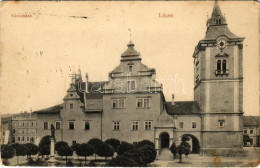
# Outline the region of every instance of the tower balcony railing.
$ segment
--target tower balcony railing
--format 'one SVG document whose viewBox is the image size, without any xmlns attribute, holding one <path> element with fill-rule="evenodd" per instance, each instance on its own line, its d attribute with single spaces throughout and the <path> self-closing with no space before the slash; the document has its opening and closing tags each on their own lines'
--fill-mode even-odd
<svg viewBox="0 0 260 168">
<path fill-rule="evenodd" d="M 228 75 L 229 73 L 229 71 L 227 70 L 216 70 L 215 73 L 215 75 Z"/>
</svg>

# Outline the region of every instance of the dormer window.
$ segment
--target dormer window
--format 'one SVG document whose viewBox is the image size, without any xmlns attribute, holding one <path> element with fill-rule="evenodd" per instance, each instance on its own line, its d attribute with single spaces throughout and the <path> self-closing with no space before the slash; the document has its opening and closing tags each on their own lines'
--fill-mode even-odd
<svg viewBox="0 0 260 168">
<path fill-rule="evenodd" d="M 216 25 L 221 25 L 221 17 L 219 16 L 217 16 L 216 21 Z"/>
</svg>

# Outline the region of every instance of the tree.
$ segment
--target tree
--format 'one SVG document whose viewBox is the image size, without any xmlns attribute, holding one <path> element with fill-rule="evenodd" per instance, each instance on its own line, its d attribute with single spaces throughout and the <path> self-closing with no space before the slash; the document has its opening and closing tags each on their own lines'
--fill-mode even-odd
<svg viewBox="0 0 260 168">
<path fill-rule="evenodd" d="M 55 145 L 55 150 L 58 151 L 61 146 L 68 146 L 68 143 L 63 141 L 58 141 Z"/>
<path fill-rule="evenodd" d="M 15 154 L 17 157 L 17 164 L 19 164 L 19 156 L 25 156 L 26 154 L 26 150 L 27 152 L 26 146 L 24 144 L 20 144 L 17 143 L 13 144 L 12 145 L 12 146 L 15 150 Z"/>
<path fill-rule="evenodd" d="M 124 153 L 123 156 L 125 156 L 125 157 L 133 159 L 138 165 L 138 167 L 142 167 L 146 166 L 146 164 L 143 159 L 144 158 L 146 157 L 144 155 L 139 148 L 135 148 L 130 150 L 129 150 Z"/>
<path fill-rule="evenodd" d="M 138 164 L 131 158 L 129 158 L 125 156 L 119 156 L 119 155 L 115 158 L 114 158 L 108 162 L 108 166 L 113 167 L 138 167 Z"/>
<path fill-rule="evenodd" d="M 177 151 L 179 155 L 179 162 L 182 163 L 182 154 L 186 154 L 189 153 L 190 149 L 190 147 L 189 143 L 188 143 L 185 141 L 181 142 L 181 144 L 177 147 Z"/>
<path fill-rule="evenodd" d="M 93 146 L 89 144 L 83 143 L 84 144 L 80 144 L 80 145 L 76 150 L 76 154 L 79 156 L 81 156 L 85 157 L 85 165 L 86 163 L 86 157 L 94 154 L 94 148 Z"/>
<path fill-rule="evenodd" d="M 140 148 L 139 148 L 142 154 L 143 160 L 146 164 L 153 162 L 156 158 L 157 153 L 154 147 L 153 147 L 149 145 L 145 145 L 143 146 Z"/>
<path fill-rule="evenodd" d="M 89 140 L 88 143 L 89 144 L 94 147 L 95 159 L 96 161 L 96 154 L 98 147 L 102 144 L 103 144 L 102 140 L 101 140 L 97 138 L 93 138 Z"/>
<path fill-rule="evenodd" d="M 118 147 L 118 152 L 117 150 L 118 155 L 123 155 L 124 153 L 125 152 L 134 148 L 136 147 L 134 145 L 123 141 Z"/>
<path fill-rule="evenodd" d="M 31 155 L 36 155 L 38 152 L 39 150 L 37 145 L 36 147 L 36 145 L 31 143 L 27 143 L 26 145 L 25 143 L 26 149 L 26 154 L 29 159 L 31 159 Z"/>
<path fill-rule="evenodd" d="M 173 143 L 170 148 L 170 150 L 174 157 L 173 158 L 174 160 L 177 156 L 177 147 L 175 143 Z"/>
<path fill-rule="evenodd" d="M 191 138 L 187 135 L 183 135 L 181 141 L 189 141 L 190 139 Z"/>
<path fill-rule="evenodd" d="M 1 158 L 3 159 L 3 163 L 4 165 L 8 165 L 9 164 L 8 159 L 15 157 L 14 156 L 14 148 L 12 146 L 6 145 L 1 145 Z"/>
<path fill-rule="evenodd" d="M 66 165 L 67 163 L 67 158 L 68 156 L 72 156 L 73 155 L 73 151 L 72 150 L 68 145 L 69 144 L 63 144 L 61 147 L 60 145 L 57 152 L 59 156 L 65 156 L 66 158 Z"/>
<path fill-rule="evenodd" d="M 247 142 L 251 142 L 251 140 L 249 136 L 250 135 L 244 134 L 243 137 L 243 141 L 244 145 L 247 145 Z"/>
<path fill-rule="evenodd" d="M 188 157 L 188 154 L 192 151 L 190 149 L 191 147 L 189 143 L 185 141 L 182 142 L 185 147 L 185 153 L 183 153 L 187 156 L 185 157 Z"/>
<path fill-rule="evenodd" d="M 46 155 L 50 155 L 50 145 L 45 145 L 41 147 L 39 151 L 42 156 Z"/>
<path fill-rule="evenodd" d="M 46 145 L 50 145 L 50 140 L 51 136 L 49 135 L 45 136 L 41 139 L 41 140 L 39 144 L 39 149 L 40 149 L 44 146 Z"/>
<path fill-rule="evenodd" d="M 110 139 L 108 139 L 104 142 L 107 144 L 111 145 L 116 153 L 117 150 L 119 145 L 120 145 L 120 141 L 116 139 L 112 138 Z"/>
<path fill-rule="evenodd" d="M 137 147 L 141 147 L 145 145 L 147 145 L 151 146 L 155 148 L 155 147 L 154 143 L 148 140 L 143 140 L 139 142 L 138 141 Z"/>
<path fill-rule="evenodd" d="M 81 145 L 78 143 L 74 143 L 71 145 L 71 149 L 74 151 L 76 151 L 76 149 Z"/>
<path fill-rule="evenodd" d="M 114 150 L 112 146 L 108 144 L 104 143 L 100 145 L 97 150 L 97 155 L 99 155 L 101 157 L 105 157 L 106 161 L 107 159 L 107 157 L 113 157 L 114 153 Z"/>
</svg>

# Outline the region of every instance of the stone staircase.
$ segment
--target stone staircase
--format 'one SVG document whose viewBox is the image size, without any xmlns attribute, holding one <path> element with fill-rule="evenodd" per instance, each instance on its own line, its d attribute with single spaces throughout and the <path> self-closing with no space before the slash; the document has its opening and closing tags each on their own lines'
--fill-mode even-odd
<svg viewBox="0 0 260 168">
<path fill-rule="evenodd" d="M 165 148 L 166 149 L 161 149 L 160 154 L 161 155 L 157 156 L 157 160 L 172 161 L 173 159 L 173 155 L 169 149 Z"/>
</svg>

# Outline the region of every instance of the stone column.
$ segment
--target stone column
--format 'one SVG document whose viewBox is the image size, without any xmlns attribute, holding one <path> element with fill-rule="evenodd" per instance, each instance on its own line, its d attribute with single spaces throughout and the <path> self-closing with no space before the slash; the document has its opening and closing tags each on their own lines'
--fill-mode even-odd
<svg viewBox="0 0 260 168">
<path fill-rule="evenodd" d="M 48 161 L 48 166 L 53 166 L 54 167 L 56 162 L 58 161 L 55 159 L 55 138 L 51 137 L 50 140 L 50 159 Z"/>
<path fill-rule="evenodd" d="M 157 156 L 159 156 L 159 151 L 160 153 L 159 148 L 159 139 L 157 138 L 155 138 L 155 148 L 157 152 Z"/>
<path fill-rule="evenodd" d="M 170 142 L 169 147 L 171 146 L 173 142 L 173 138 L 170 138 L 169 144 Z"/>
</svg>

